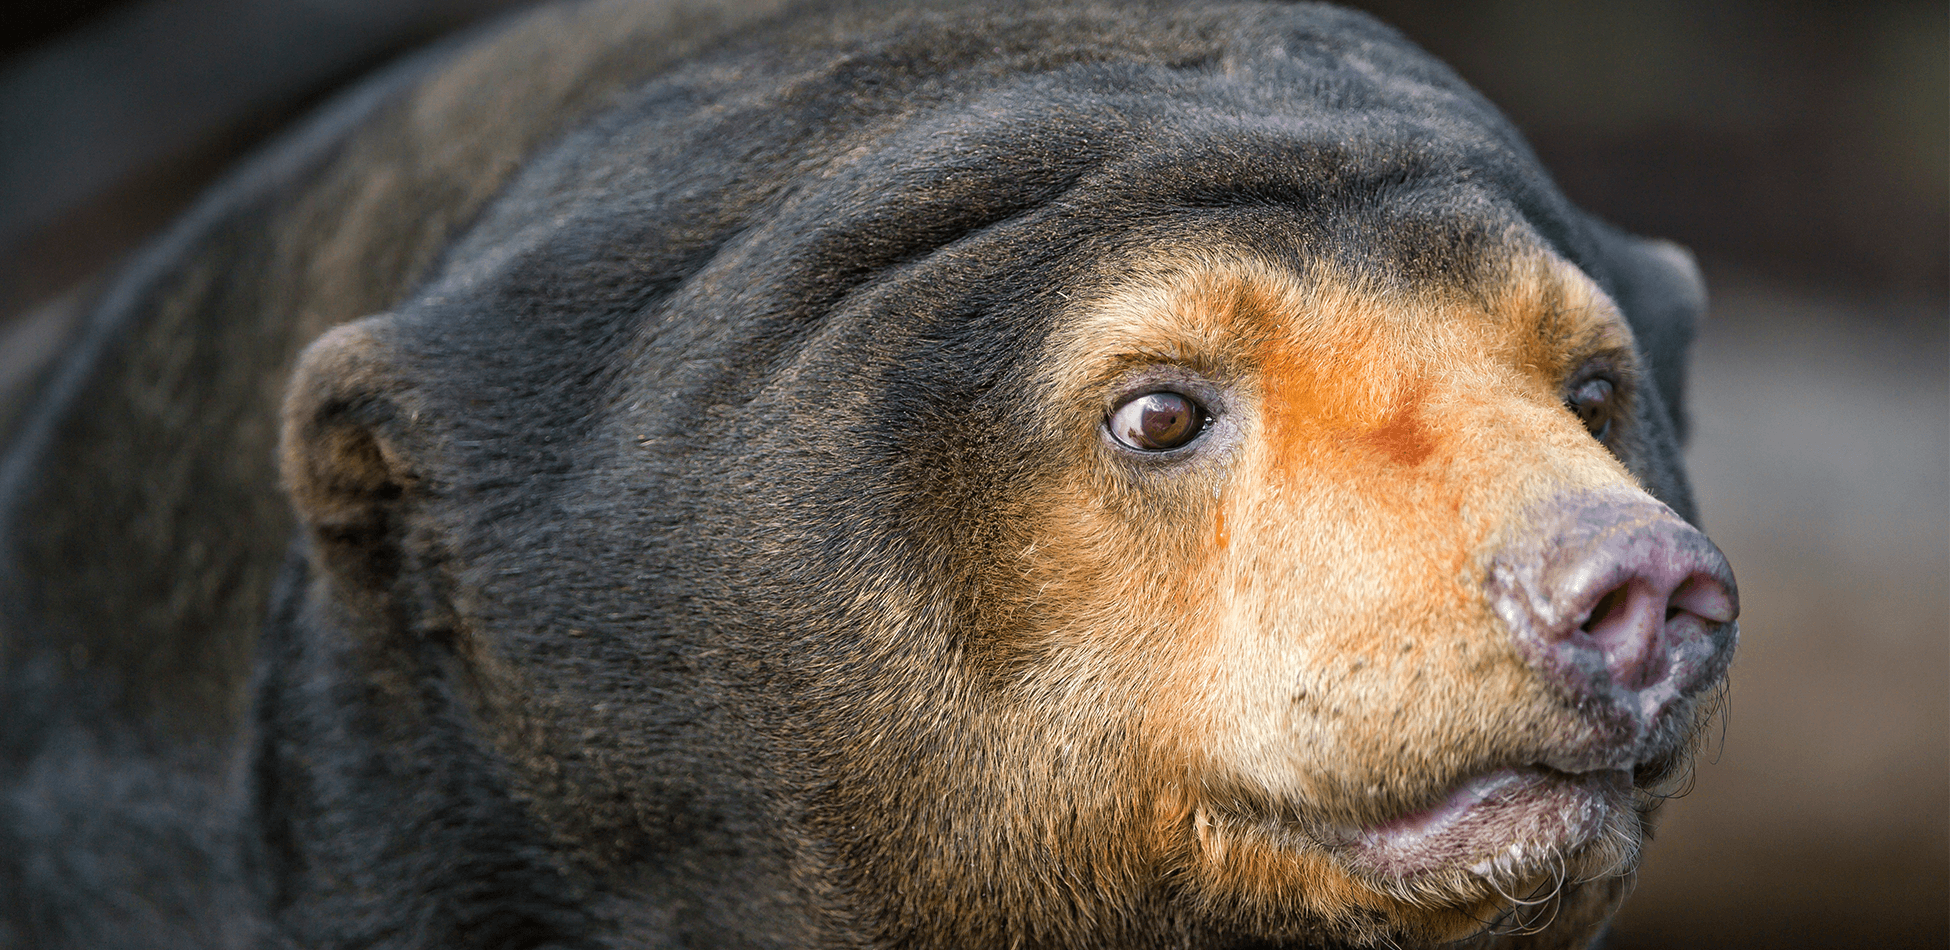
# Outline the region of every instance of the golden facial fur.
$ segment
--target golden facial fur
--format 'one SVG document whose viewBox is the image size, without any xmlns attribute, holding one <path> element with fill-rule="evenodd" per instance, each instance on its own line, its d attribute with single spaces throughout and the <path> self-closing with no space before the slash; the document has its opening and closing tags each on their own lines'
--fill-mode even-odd
<svg viewBox="0 0 1950 950">
<path fill-rule="evenodd" d="M 1502 265 L 1481 286 L 1386 292 L 1322 267 L 1303 272 L 1247 254 L 1169 254 L 1125 269 L 1051 345 L 1046 404 L 1062 408 L 1046 423 L 1073 442 L 1078 465 L 1035 518 L 1035 540 L 1020 555 L 1024 594 L 1050 620 L 1040 634 L 1050 654 L 1091 658 L 1036 665 L 1041 691 L 1062 692 L 1061 677 L 1107 678 L 1139 699 L 1140 734 L 1156 795 L 1152 846 L 1208 901 L 1249 907 L 1268 920 L 1293 915 L 1330 922 L 1350 939 L 1463 938 L 1530 898 L 1573 881 L 1616 878 L 1634 869 L 1642 830 L 1641 797 L 1617 771 L 1543 780 L 1542 803 L 1517 809 L 1454 853 L 1405 869 L 1365 859 L 1353 845 L 1365 832 L 1434 806 L 1473 778 L 1538 768 L 1560 749 L 1590 742 L 1591 731 L 1524 661 L 1484 593 L 1487 565 L 1504 540 L 1525 530 L 1528 512 L 1560 495 L 1601 489 L 1643 494 L 1623 464 L 1563 405 L 1566 376 L 1595 359 L 1629 382 L 1634 362 L 1630 332 L 1613 303 L 1577 269 L 1516 239 Z M 1159 458 L 1137 456 L 1106 435 L 1101 421 L 1121 397 L 1161 388 L 1200 396 L 1212 417 L 1196 444 Z M 1595 899 L 1615 902 L 1623 888 L 1598 887 Z M 1494 801 L 1501 786 L 1470 793 Z"/>
</svg>

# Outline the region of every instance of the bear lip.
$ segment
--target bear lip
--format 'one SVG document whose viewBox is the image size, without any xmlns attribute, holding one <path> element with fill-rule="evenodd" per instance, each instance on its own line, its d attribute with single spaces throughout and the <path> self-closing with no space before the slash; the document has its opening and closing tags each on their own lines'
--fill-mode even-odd
<svg viewBox="0 0 1950 950">
<path fill-rule="evenodd" d="M 1434 805 L 1377 824 L 1344 830 L 1336 843 L 1348 864 L 1361 873 L 1383 880 L 1404 881 L 1433 874 L 1464 872 L 1485 879 L 1521 876 L 1536 867 L 1551 865 L 1603 833 L 1610 815 L 1627 801 L 1632 783 L 1629 770 L 1610 769 L 1574 774 L 1539 768 L 1494 770 L 1465 780 Z"/>
</svg>

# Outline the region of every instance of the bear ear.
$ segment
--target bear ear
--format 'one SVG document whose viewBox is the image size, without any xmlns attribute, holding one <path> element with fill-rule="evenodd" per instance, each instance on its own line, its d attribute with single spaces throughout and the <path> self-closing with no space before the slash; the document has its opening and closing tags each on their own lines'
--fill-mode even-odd
<svg viewBox="0 0 1950 950">
<path fill-rule="evenodd" d="M 412 446 L 418 417 L 415 390 L 398 368 L 395 322 L 383 314 L 337 327 L 313 342 L 300 357 L 284 403 L 280 452 L 281 474 L 297 515 L 309 534 L 321 566 L 341 580 L 369 591 L 388 589 L 398 568 L 403 523 L 421 478 Z"/>
<path fill-rule="evenodd" d="M 1705 284 L 1693 255 L 1685 247 L 1669 241 L 1641 238 L 1596 221 L 1594 231 L 1612 279 L 1612 293 L 1631 326 L 1643 358 L 1648 361 L 1654 383 L 1672 419 L 1677 436 L 1684 440 L 1687 429 L 1684 393 L 1690 348 L 1708 305 Z"/>
</svg>

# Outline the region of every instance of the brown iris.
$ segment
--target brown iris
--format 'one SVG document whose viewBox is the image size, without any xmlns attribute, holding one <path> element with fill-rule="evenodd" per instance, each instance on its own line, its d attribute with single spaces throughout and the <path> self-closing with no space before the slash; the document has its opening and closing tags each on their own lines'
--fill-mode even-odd
<svg viewBox="0 0 1950 950">
<path fill-rule="evenodd" d="M 1602 441 L 1607 437 L 1615 414 L 1615 385 L 1611 380 L 1595 376 L 1577 385 L 1566 398 L 1566 405 L 1579 418 L 1594 437 Z"/>
<path fill-rule="evenodd" d="M 1114 438 L 1127 447 L 1144 451 L 1165 451 L 1182 447 L 1196 438 L 1203 428 L 1205 415 L 1196 402 L 1178 392 L 1158 391 L 1137 396 L 1117 406 L 1110 415 L 1108 426 Z"/>
</svg>

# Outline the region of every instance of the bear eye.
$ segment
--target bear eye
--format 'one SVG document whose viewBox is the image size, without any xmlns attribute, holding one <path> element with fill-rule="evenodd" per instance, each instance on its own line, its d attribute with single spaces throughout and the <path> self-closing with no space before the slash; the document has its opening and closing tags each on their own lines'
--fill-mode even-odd
<svg viewBox="0 0 1950 950">
<path fill-rule="evenodd" d="M 1120 444 L 1139 451 L 1160 452 L 1179 448 L 1195 440 L 1205 427 L 1209 415 L 1196 401 L 1180 393 L 1169 391 L 1156 391 L 1138 395 L 1120 404 L 1111 411 L 1106 423 L 1111 434 Z"/>
<path fill-rule="evenodd" d="M 1566 405 L 1583 423 L 1594 438 L 1603 441 L 1608 436 L 1616 409 L 1615 402 L 1615 384 L 1607 378 L 1593 377 L 1577 385 L 1566 398 Z"/>
</svg>

